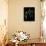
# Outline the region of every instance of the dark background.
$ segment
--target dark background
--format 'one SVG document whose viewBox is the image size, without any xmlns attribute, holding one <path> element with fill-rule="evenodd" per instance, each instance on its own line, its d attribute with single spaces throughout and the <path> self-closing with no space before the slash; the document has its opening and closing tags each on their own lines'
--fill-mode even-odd
<svg viewBox="0 0 46 46">
<path fill-rule="evenodd" d="M 33 7 L 24 7 L 24 21 L 35 21 L 35 8 Z"/>
</svg>

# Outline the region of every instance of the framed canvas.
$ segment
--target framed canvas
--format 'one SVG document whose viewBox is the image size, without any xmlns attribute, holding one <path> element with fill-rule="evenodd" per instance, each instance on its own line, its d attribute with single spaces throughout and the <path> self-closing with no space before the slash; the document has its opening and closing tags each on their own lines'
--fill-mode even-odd
<svg viewBox="0 0 46 46">
<path fill-rule="evenodd" d="M 35 7 L 24 7 L 24 21 L 35 21 Z"/>
</svg>

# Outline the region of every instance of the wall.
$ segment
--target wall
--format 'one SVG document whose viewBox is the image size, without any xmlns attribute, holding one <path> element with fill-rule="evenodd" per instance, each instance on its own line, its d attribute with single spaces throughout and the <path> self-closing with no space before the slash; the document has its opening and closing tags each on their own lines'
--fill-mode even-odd
<svg viewBox="0 0 46 46">
<path fill-rule="evenodd" d="M 26 32 L 31 34 L 31 38 L 39 38 L 40 36 L 40 32 L 41 28 L 40 30 L 41 18 L 41 11 L 40 7 L 41 9 L 40 4 L 40 0 L 9 0 L 9 10 L 8 23 L 9 21 L 8 26 L 8 30 L 9 36 L 13 34 L 13 33 L 17 33 L 15 32 L 19 30 L 20 31 L 26 31 Z M 35 21 L 29 22 L 24 22 L 23 17 L 23 8 L 26 7 L 33 7 L 31 6 L 35 7 Z"/>
</svg>

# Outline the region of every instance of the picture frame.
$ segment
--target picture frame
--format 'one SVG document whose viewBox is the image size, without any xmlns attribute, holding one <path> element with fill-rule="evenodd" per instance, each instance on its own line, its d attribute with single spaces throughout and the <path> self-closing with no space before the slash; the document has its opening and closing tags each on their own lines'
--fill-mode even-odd
<svg viewBox="0 0 46 46">
<path fill-rule="evenodd" d="M 24 7 L 24 21 L 35 21 L 35 7 Z"/>
</svg>

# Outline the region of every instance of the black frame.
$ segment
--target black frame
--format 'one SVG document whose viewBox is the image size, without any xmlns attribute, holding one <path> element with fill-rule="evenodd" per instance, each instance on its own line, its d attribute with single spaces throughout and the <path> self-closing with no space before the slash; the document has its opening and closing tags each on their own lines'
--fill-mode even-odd
<svg viewBox="0 0 46 46">
<path fill-rule="evenodd" d="M 24 21 L 35 21 L 35 7 L 24 7 Z"/>
</svg>

